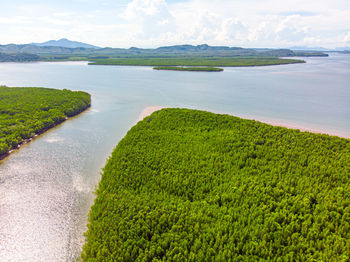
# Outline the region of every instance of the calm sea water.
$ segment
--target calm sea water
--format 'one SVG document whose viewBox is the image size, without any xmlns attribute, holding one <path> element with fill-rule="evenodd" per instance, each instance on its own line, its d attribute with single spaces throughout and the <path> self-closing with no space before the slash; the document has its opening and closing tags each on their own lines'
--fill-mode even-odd
<svg viewBox="0 0 350 262">
<path fill-rule="evenodd" d="M 40 63 L 0 63 L 0 84 L 11 86 L 38 86 L 62 89 L 83 90 L 92 94 L 92 107 L 87 111 L 40 136 L 11 155 L 0 163 L 0 261 L 73 261 L 79 256 L 84 239 L 89 208 L 93 201 L 93 193 L 99 181 L 101 169 L 112 150 L 129 128 L 137 122 L 138 117 L 146 106 L 156 106 L 197 108 L 220 113 L 224 113 L 327 132 L 350 137 L 350 55 L 333 54 L 327 58 L 307 58 L 306 64 L 245 68 L 227 68 L 221 73 L 154 71 L 148 67 L 106 66 L 89 66 L 84 62 Z"/>
</svg>

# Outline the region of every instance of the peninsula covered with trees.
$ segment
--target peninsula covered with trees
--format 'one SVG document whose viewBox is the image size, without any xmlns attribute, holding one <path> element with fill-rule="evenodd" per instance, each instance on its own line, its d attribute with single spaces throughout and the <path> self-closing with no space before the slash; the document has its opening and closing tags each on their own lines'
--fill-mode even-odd
<svg viewBox="0 0 350 262">
<path fill-rule="evenodd" d="M 18 145 L 38 134 L 64 121 L 69 117 L 76 115 L 80 113 L 89 107 L 91 103 L 91 99 L 89 94 L 81 91 L 60 90 L 44 88 L 25 88 L 0 86 L 0 158 L 6 156 L 10 150 L 18 147 Z"/>
<path fill-rule="evenodd" d="M 162 109 L 141 121 L 129 131 L 114 150 L 104 169 L 97 191 L 97 196 L 90 212 L 87 239 L 82 255 L 83 261 L 300 261 L 348 261 L 350 257 L 350 139 L 341 138 L 273 126 L 255 121 L 201 111 L 184 109 Z"/>
</svg>

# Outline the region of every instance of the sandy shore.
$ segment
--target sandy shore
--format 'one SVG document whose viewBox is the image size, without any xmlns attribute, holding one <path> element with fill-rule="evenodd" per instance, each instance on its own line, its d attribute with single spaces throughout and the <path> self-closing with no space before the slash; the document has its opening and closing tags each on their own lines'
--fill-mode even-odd
<svg viewBox="0 0 350 262">
<path fill-rule="evenodd" d="M 137 121 L 143 120 L 146 117 L 150 115 L 154 112 L 164 108 L 166 107 L 158 106 L 148 106 L 150 107 L 146 107 L 139 116 Z"/>
<path fill-rule="evenodd" d="M 336 136 L 344 138 L 350 138 L 350 134 L 343 131 L 337 130 L 331 130 L 327 128 L 318 127 L 306 126 L 301 124 L 295 123 L 291 123 L 284 120 L 274 119 L 269 119 L 261 118 L 251 117 L 237 116 L 245 119 L 249 119 L 257 121 L 268 124 L 270 125 L 283 127 L 291 129 L 297 129 L 303 132 L 309 132 L 319 134 L 327 134 L 332 136 Z"/>
<path fill-rule="evenodd" d="M 245 119 L 253 120 L 268 124 L 275 126 L 285 127 L 287 128 L 294 129 L 298 129 L 303 132 L 308 132 L 320 134 L 327 134 L 332 136 L 336 136 L 350 139 L 350 134 L 337 130 L 330 130 L 326 128 L 314 127 L 309 127 L 301 125 L 302 124 L 292 123 L 288 122 L 281 119 L 269 119 L 251 116 L 249 115 L 234 115 L 227 113 L 212 112 L 214 113 L 223 114 L 227 114 Z M 166 108 L 167 107 L 159 106 L 148 106 L 150 107 L 146 107 L 140 115 L 137 121 L 139 121 L 150 115 L 154 112 L 164 108 Z"/>
</svg>

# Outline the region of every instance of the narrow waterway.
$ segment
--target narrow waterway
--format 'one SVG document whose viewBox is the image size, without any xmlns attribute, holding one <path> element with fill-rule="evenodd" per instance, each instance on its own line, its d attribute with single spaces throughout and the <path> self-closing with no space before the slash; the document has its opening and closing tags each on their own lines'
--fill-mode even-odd
<svg viewBox="0 0 350 262">
<path fill-rule="evenodd" d="M 308 63 L 303 64 L 246 68 L 226 68 L 222 73 L 154 71 L 148 67 L 108 66 L 89 66 L 84 62 L 40 63 L 0 63 L 0 84 L 11 86 L 38 86 L 62 89 L 83 90 L 92 94 L 92 107 L 80 115 L 69 120 L 35 139 L 0 162 L 0 261 L 73 261 L 79 257 L 84 238 L 83 234 L 86 228 L 88 210 L 93 201 L 94 191 L 99 181 L 101 169 L 112 150 L 129 128 L 137 122 L 142 111 L 148 106 L 187 107 L 241 116 L 350 137 L 350 55 L 335 54 L 327 58 L 307 58 Z"/>
</svg>

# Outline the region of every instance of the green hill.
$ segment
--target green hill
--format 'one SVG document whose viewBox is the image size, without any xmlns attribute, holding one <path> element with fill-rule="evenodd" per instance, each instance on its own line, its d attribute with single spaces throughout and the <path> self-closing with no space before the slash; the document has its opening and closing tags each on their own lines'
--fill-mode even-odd
<svg viewBox="0 0 350 262">
<path fill-rule="evenodd" d="M 37 61 L 41 58 L 38 55 L 25 53 L 20 53 L 12 54 L 0 53 L 0 62 L 28 62 Z"/>
<path fill-rule="evenodd" d="M 163 109 L 146 118 L 131 129 L 114 150 L 103 171 L 95 202 L 90 212 L 87 239 L 82 255 L 83 261 L 350 261 L 350 140 L 273 126 L 231 116 L 186 109 Z"/>
</svg>

